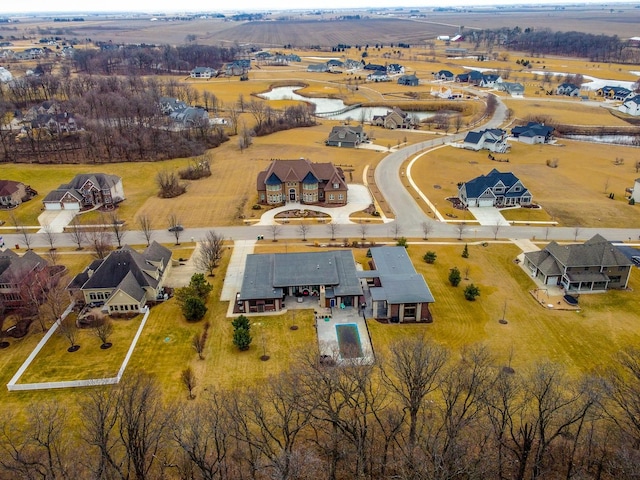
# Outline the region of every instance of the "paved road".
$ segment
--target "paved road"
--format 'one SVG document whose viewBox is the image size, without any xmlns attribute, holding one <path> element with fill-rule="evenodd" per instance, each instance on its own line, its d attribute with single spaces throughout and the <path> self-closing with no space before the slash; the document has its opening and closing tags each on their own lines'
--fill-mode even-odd
<svg viewBox="0 0 640 480">
<path fill-rule="evenodd" d="M 390 154 L 376 168 L 375 177 L 378 187 L 396 216 L 398 228 L 396 233 L 395 223 L 379 224 L 339 225 L 335 233 L 336 239 L 392 238 L 398 235 L 414 238 L 422 238 L 424 234 L 423 223 L 427 223 L 429 227 L 429 238 L 460 238 L 470 242 L 477 239 L 500 238 L 551 240 L 586 240 L 599 233 L 609 240 L 640 241 L 640 225 L 631 225 L 626 228 L 590 228 L 517 226 L 507 227 L 485 226 L 457 226 L 429 219 L 407 191 L 400 175 L 400 167 L 407 158 L 419 151 L 440 145 L 447 141 L 461 140 L 465 134 L 461 133 L 414 144 Z M 253 240 L 259 235 L 264 235 L 264 243 L 272 240 L 301 239 L 300 232 L 297 226 L 291 225 L 261 226 L 211 227 L 186 229 L 180 237 L 181 242 L 203 239 L 207 231 L 214 229 L 228 239 L 239 240 Z M 0 234 L 9 248 L 19 243 L 24 249 L 25 243 L 23 236 L 12 232 L 11 228 L 0 228 Z M 506 106 L 499 100 L 495 115 L 481 128 L 497 128 L 503 123 L 506 115 Z M 309 227 L 306 238 L 327 240 L 332 236 L 327 225 L 314 225 Z M 162 243 L 175 243 L 175 235 L 165 230 L 156 230 L 153 235 L 153 239 Z M 140 231 L 128 231 L 124 239 L 124 243 L 145 244 L 145 238 Z M 40 234 L 31 234 L 31 247 L 49 247 L 46 236 Z M 70 234 L 55 234 L 56 246 L 75 246 Z"/>
</svg>

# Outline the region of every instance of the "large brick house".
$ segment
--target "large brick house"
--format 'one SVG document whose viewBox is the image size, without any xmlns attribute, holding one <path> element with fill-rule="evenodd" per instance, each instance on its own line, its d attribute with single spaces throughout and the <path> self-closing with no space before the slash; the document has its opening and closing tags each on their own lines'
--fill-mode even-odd
<svg viewBox="0 0 640 480">
<path fill-rule="evenodd" d="M 34 295 L 39 295 L 41 291 L 47 287 L 53 278 L 47 262 L 41 257 L 31 250 L 20 256 L 16 253 L 8 249 L 0 253 L 0 304 L 8 310 L 26 307 L 34 307 L 33 302 Z"/>
<path fill-rule="evenodd" d="M 57 189 L 50 192 L 43 200 L 45 210 L 75 210 L 88 209 L 96 207 L 112 207 L 125 199 L 121 176 L 107 174 L 96 173 L 94 174 L 79 174 L 74 177 L 70 183 L 60 185 Z"/>
<path fill-rule="evenodd" d="M 623 289 L 627 287 L 633 263 L 617 247 L 600 235 L 596 235 L 582 244 L 561 245 L 553 241 L 541 250 L 525 253 L 524 264 L 531 272 L 532 276 L 536 277 L 546 285 L 560 285 L 568 292 L 582 293 L 615 289 Z"/>
<path fill-rule="evenodd" d="M 261 204 L 276 205 L 289 202 L 297 202 L 305 204 L 315 204 L 322 203 L 334 205 L 343 205 L 347 203 L 348 188 L 341 168 L 335 166 L 331 163 L 313 163 L 306 159 L 302 158 L 297 160 L 274 160 L 267 169 L 259 173 L 257 180 L 258 199 Z"/>
<path fill-rule="evenodd" d="M 5 207 L 14 207 L 29 199 L 35 193 L 32 189 L 21 182 L 6 180 L 0 180 L 0 206 Z"/>
</svg>

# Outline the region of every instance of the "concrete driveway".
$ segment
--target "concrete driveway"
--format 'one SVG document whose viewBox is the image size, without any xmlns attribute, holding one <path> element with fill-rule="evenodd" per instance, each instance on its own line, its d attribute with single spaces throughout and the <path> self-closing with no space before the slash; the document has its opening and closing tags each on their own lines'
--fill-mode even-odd
<svg viewBox="0 0 640 480">
<path fill-rule="evenodd" d="M 44 233 L 44 228 L 48 226 L 50 233 L 62 233 L 64 229 L 71 221 L 77 215 L 78 211 L 72 210 L 62 210 L 58 211 L 45 211 L 38 216 L 38 221 L 42 228 L 37 233 Z"/>
<path fill-rule="evenodd" d="M 484 226 L 493 226 L 497 225 L 506 226 L 510 226 L 509 222 L 507 222 L 501 214 L 499 209 L 492 207 L 468 207 L 468 209 L 480 224 Z"/>
<path fill-rule="evenodd" d="M 326 207 L 311 205 L 301 204 L 297 202 L 293 203 L 288 203 L 284 206 L 272 209 L 266 212 L 261 216 L 260 221 L 254 224 L 258 226 L 273 225 L 275 223 L 275 216 L 284 211 L 305 209 L 324 213 L 330 216 L 332 221 L 339 224 L 354 224 L 348 217 L 353 213 L 366 209 L 373 201 L 368 187 L 364 185 L 354 184 L 348 184 L 348 205 L 341 207 Z"/>
</svg>

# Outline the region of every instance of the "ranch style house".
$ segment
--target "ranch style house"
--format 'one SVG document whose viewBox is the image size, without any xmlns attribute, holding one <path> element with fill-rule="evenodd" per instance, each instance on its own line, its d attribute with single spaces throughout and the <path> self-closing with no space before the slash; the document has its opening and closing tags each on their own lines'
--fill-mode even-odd
<svg viewBox="0 0 640 480">
<path fill-rule="evenodd" d="M 286 304 L 307 297 L 316 298 L 320 308 L 358 308 L 364 304 L 371 306 L 376 319 L 394 322 L 418 322 L 431 320 L 429 305 L 434 299 L 423 277 L 416 272 L 404 247 L 377 247 L 370 250 L 371 259 L 368 270 L 357 270 L 353 254 L 350 250 L 342 250 L 302 253 L 266 254 L 251 254 L 247 256 L 241 289 L 236 298 L 238 311 L 244 313 L 278 312 L 286 308 Z"/>
</svg>

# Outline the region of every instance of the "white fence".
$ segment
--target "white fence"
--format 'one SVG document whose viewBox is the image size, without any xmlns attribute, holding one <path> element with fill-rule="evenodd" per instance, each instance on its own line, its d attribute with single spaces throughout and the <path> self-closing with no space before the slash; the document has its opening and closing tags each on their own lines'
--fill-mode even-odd
<svg viewBox="0 0 640 480">
<path fill-rule="evenodd" d="M 7 387 L 9 391 L 20 391 L 37 390 L 61 388 L 70 388 L 117 384 L 121 379 L 143 330 L 149 315 L 149 307 L 145 307 L 144 316 L 118 372 L 116 377 L 52 382 L 45 382 L 21 384 L 16 384 L 34 359 L 57 329 L 60 323 L 72 311 L 73 303 L 65 311 L 59 320 L 55 322 L 8 383 Z"/>
</svg>

